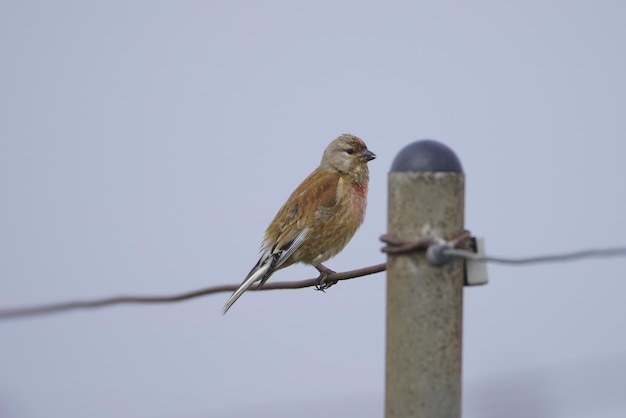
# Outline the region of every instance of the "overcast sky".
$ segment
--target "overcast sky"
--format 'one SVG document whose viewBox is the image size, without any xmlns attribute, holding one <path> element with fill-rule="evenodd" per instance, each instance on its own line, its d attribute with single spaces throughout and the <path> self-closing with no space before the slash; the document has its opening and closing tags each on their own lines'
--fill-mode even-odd
<svg viewBox="0 0 626 418">
<path fill-rule="evenodd" d="M 124 294 L 171 294 L 218 284 L 239 283 L 256 261 L 264 229 L 292 190 L 316 167 L 328 142 L 345 131 L 360 136 L 379 157 L 371 163 L 370 197 L 365 223 L 344 251 L 326 264 L 338 272 L 385 261 L 378 237 L 386 231 L 387 172 L 398 150 L 417 139 L 434 138 L 456 150 L 466 174 L 466 227 L 484 238 L 491 255 L 522 256 L 625 244 L 626 180 L 626 2 L 514 1 L 315 2 L 135 2 L 1 1 L 0 7 L 0 308 Z M 225 317 L 220 314 L 228 293 L 170 305 L 112 307 L 0 323 L 0 418 L 219 417 L 382 417 L 384 400 L 385 274 L 338 284 L 325 294 L 309 289 L 245 294 Z M 528 417 L 611 418 L 626 416 L 625 259 L 606 259 L 523 267 L 489 266 L 490 284 L 465 290 L 464 333 L 464 418 Z M 316 276 L 314 268 L 296 265 L 275 275 L 271 280 L 297 280 Z"/>
</svg>

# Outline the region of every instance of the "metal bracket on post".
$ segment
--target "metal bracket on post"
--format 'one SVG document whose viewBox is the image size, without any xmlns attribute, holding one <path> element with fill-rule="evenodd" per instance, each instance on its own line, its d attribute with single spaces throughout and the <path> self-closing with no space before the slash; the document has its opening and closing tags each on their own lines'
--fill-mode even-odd
<svg viewBox="0 0 626 418">
<path fill-rule="evenodd" d="M 471 259 L 467 259 L 465 269 L 465 285 L 470 286 L 483 285 L 488 283 L 488 277 L 487 264 L 483 261 L 475 261 Z M 472 246 L 477 256 L 482 257 L 486 257 L 484 238 L 480 237 L 472 237 Z"/>
<path fill-rule="evenodd" d="M 390 418 L 461 418 L 461 370 L 464 261 L 456 258 L 439 267 L 431 265 L 423 251 L 388 255 L 387 270 L 387 316 L 385 417 Z M 389 175 L 388 234 L 400 240 L 413 241 L 430 236 L 450 241 L 464 230 L 464 177 L 460 162 L 452 150 L 437 141 L 425 140 L 412 143 L 399 152 L 394 161 Z"/>
</svg>

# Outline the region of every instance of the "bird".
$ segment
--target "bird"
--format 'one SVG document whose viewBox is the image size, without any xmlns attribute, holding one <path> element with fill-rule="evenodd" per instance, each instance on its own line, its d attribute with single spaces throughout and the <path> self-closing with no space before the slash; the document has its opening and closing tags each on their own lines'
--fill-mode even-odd
<svg viewBox="0 0 626 418">
<path fill-rule="evenodd" d="M 364 220 L 367 198 L 369 178 L 368 162 L 376 158 L 375 154 L 369 150 L 363 140 L 351 134 L 342 134 L 332 141 L 324 150 L 320 164 L 292 193 L 267 228 L 261 246 L 259 259 L 240 285 L 229 298 L 223 308 L 224 315 L 244 292 L 257 282 L 259 288 L 278 270 L 297 263 L 313 265 L 320 273 L 322 281 L 332 271 L 321 264 L 339 253 L 352 238 Z"/>
</svg>

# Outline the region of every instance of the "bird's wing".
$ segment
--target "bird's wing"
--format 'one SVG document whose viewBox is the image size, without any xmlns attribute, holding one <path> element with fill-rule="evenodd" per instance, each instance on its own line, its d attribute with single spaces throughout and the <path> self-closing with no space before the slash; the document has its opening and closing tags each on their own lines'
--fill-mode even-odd
<svg viewBox="0 0 626 418">
<path fill-rule="evenodd" d="M 329 213 L 338 202 L 337 193 L 340 177 L 332 173 L 325 172 L 318 169 L 303 181 L 290 196 L 267 229 L 263 246 L 264 249 L 268 249 L 272 252 L 283 249 L 293 243 L 301 244 L 306 235 L 298 240 L 299 235 L 314 223 L 316 219 L 320 217 L 320 213 Z"/>
<path fill-rule="evenodd" d="M 321 218 L 327 217 L 332 212 L 332 208 L 337 204 L 337 192 L 339 176 L 317 170 L 305 179 L 301 184 L 292 194 L 280 210 L 268 228 L 266 234 L 262 248 L 276 260 L 272 265 L 272 271 L 281 267 L 289 258 L 305 241 L 309 235 L 311 226 Z"/>
<path fill-rule="evenodd" d="M 272 273 L 282 265 L 302 244 L 308 236 L 308 227 L 297 231 L 296 235 L 290 240 L 279 248 L 275 248 L 271 255 L 272 260 L 270 268 L 271 270 L 267 276 L 262 278 L 260 285 L 262 285 Z"/>
</svg>

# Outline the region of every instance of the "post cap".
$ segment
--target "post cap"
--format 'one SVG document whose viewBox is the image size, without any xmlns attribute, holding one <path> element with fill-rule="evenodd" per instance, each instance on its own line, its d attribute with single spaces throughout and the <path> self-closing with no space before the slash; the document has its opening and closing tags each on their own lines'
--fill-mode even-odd
<svg viewBox="0 0 626 418">
<path fill-rule="evenodd" d="M 463 171 L 460 161 L 456 155 L 450 148 L 443 144 L 434 140 L 427 139 L 414 142 L 404 147 L 397 155 L 392 163 L 391 172 L 404 172 L 408 171 L 417 172 L 451 172 L 462 173 Z"/>
</svg>

